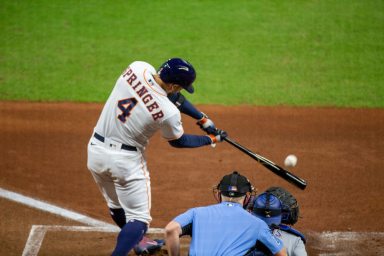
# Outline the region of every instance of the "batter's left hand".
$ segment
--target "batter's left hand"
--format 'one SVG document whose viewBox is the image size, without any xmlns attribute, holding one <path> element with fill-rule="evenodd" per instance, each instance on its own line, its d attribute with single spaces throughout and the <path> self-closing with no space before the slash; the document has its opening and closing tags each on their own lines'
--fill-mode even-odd
<svg viewBox="0 0 384 256">
<path fill-rule="evenodd" d="M 203 115 L 203 116 L 196 124 L 204 131 L 208 134 L 214 134 L 216 132 L 216 128 L 213 122 L 206 114 L 202 113 Z"/>
<path fill-rule="evenodd" d="M 206 136 L 209 136 L 211 138 L 212 142 L 212 144 L 216 144 L 215 143 L 224 141 L 224 140 L 228 135 L 226 131 L 218 129 L 215 129 L 215 132 L 212 134 Z"/>
</svg>

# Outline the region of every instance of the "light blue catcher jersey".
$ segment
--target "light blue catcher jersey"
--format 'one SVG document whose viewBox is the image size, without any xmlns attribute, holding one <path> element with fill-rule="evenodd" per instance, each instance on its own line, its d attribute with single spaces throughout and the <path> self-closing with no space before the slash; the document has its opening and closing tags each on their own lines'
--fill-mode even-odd
<svg viewBox="0 0 384 256">
<path fill-rule="evenodd" d="M 280 240 L 273 236 L 269 228 L 265 222 L 255 217 L 251 214 L 244 210 L 240 204 L 227 202 L 223 202 L 219 204 L 203 207 L 193 208 L 178 216 L 173 220 L 179 223 L 182 227 L 192 223 L 192 238 L 189 252 L 191 256 L 198 255 L 207 255 L 211 256 L 216 255 L 236 256 L 243 255 L 259 240 L 270 249 L 273 254 L 277 253 L 284 247 Z"/>
</svg>

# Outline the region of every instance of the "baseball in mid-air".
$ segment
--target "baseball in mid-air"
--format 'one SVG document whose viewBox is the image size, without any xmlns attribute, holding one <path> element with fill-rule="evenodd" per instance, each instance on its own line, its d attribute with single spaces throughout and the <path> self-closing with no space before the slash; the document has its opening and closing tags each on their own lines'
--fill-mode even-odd
<svg viewBox="0 0 384 256">
<path fill-rule="evenodd" d="M 287 156 L 284 161 L 284 165 L 287 167 L 294 167 L 297 163 L 297 157 L 295 155 L 291 154 Z"/>
</svg>

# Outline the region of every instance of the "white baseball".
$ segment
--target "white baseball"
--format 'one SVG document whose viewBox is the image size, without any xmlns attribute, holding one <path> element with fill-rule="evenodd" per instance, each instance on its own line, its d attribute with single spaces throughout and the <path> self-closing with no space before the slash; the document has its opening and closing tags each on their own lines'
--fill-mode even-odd
<svg viewBox="0 0 384 256">
<path fill-rule="evenodd" d="M 288 167 L 294 167 L 297 163 L 297 157 L 295 155 L 291 154 L 292 155 L 289 155 L 285 158 L 284 163 L 285 166 Z"/>
</svg>

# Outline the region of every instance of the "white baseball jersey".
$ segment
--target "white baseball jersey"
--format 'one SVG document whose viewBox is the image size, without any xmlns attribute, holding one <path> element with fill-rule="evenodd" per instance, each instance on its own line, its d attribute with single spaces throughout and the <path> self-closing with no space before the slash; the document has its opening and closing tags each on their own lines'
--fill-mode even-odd
<svg viewBox="0 0 384 256">
<path fill-rule="evenodd" d="M 107 203 L 109 208 L 113 209 L 124 208 L 126 220 L 138 220 L 149 224 L 152 219 L 150 215 L 151 203 L 151 196 L 150 177 L 145 156 L 143 152 L 150 138 L 156 131 L 161 130 L 162 136 L 169 141 L 183 136 L 183 130 L 181 122 L 181 114 L 174 104 L 167 98 L 167 94 L 155 81 L 153 77 L 156 72 L 154 68 L 147 63 L 138 61 L 131 64 L 118 79 L 104 107 L 94 130 L 97 135 L 92 135 L 88 145 L 88 154 L 87 165 Z M 123 149 L 122 144 L 138 148 L 138 150 Z"/>
<path fill-rule="evenodd" d="M 129 66 L 118 79 L 114 88 L 109 98 L 106 103 L 94 131 L 103 136 L 118 142 L 137 147 L 144 148 L 147 144 L 149 139 L 156 131 L 161 130 L 163 137 L 168 140 L 176 139 L 182 136 L 183 131 L 180 112 L 177 108 L 167 97 L 166 93 L 155 81 L 152 75 L 156 74 L 156 70 L 150 64 L 140 61 L 136 61 Z"/>
<path fill-rule="evenodd" d="M 273 233 L 275 236 L 283 241 L 284 246 L 287 250 L 287 252 L 288 256 L 307 256 L 307 254 L 304 243 L 300 237 L 282 230 L 278 229 L 273 229 Z"/>
</svg>

